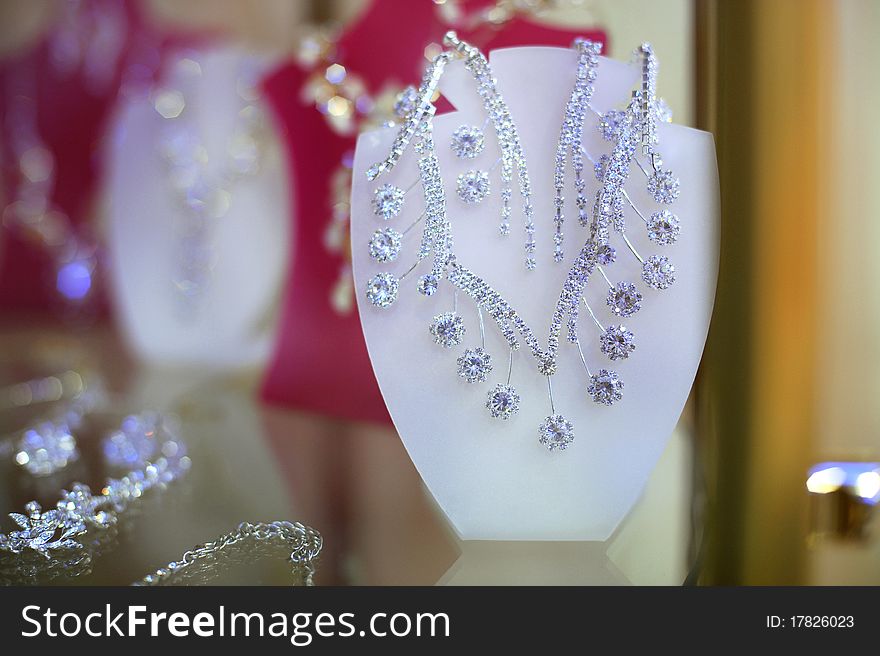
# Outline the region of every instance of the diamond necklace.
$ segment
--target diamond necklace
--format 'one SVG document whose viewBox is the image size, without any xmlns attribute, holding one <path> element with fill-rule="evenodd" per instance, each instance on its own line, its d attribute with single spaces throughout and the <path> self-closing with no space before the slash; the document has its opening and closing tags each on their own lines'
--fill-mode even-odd
<svg viewBox="0 0 880 656">
<path fill-rule="evenodd" d="M 587 391 L 595 402 L 609 406 L 622 398 L 623 383 L 615 372 L 602 369 L 593 374 L 588 365 L 578 337 L 579 308 L 582 300 L 602 334 L 599 341 L 602 352 L 613 360 L 627 357 L 634 348 L 633 335 L 623 326 L 603 327 L 584 297 L 584 288 L 596 269 L 609 286 L 607 305 L 617 316 L 631 316 L 640 309 L 642 296 L 631 282 L 611 283 L 602 267 L 614 263 L 613 249 L 609 244 L 611 226 L 620 233 L 631 251 L 643 265 L 643 282 L 657 289 L 665 289 L 674 279 L 674 268 L 658 255 L 643 261 L 624 233 L 623 199 L 642 217 L 623 189 L 633 159 L 638 135 L 651 133 L 647 123 L 654 113 L 638 112 L 655 101 L 639 102 L 653 93 L 654 80 L 647 65 L 643 88 L 621 115 L 610 137 L 614 144 L 611 155 L 596 163 L 600 184 L 591 216 L 579 211 L 580 222 L 589 228 L 587 239 L 572 264 L 552 312 L 546 348 L 542 348 L 532 329 L 505 298 L 456 258 L 453 251 L 451 226 L 446 210 L 446 200 L 434 144 L 432 122 L 435 110 L 431 100 L 447 64 L 456 56 L 466 57 L 466 66 L 477 78 L 484 104 L 493 121 L 506 127 L 497 132 L 502 153 L 521 159 L 521 173 L 526 170 L 516 128 L 496 86 L 489 63 L 482 54 L 450 33 L 444 41 L 455 50 L 439 54 L 427 69 L 410 112 L 392 144 L 388 157 L 368 169 L 366 178 L 373 180 L 393 169 L 411 142 L 418 157 L 419 178 L 425 195 L 424 230 L 416 262 L 399 278 L 388 272 L 379 273 L 368 282 L 366 298 L 381 309 L 395 302 L 402 281 L 433 252 L 432 272 L 419 278 L 418 290 L 431 296 L 444 277 L 475 303 L 483 335 L 483 311 L 493 318 L 510 350 L 506 384 L 497 384 L 488 394 L 486 405 L 493 418 L 508 419 L 518 411 L 520 398 L 510 383 L 513 353 L 524 343 L 537 363 L 537 372 L 547 378 L 550 413 L 538 428 L 539 442 L 552 451 L 566 449 L 574 439 L 574 425 L 555 409 L 552 387 L 563 323 L 567 323 L 568 341 L 574 344 L 589 378 Z M 564 171 L 567 151 L 571 150 L 579 210 L 586 210 L 582 156 L 588 156 L 582 145 L 583 123 L 590 105 L 600 45 L 577 39 L 578 65 L 577 80 L 569 102 L 558 148 L 554 181 L 557 209 L 554 260 L 561 261 Z M 436 344 L 450 349 L 461 344 L 466 330 L 457 310 L 457 292 L 454 310 L 436 315 L 429 328 Z M 491 357 L 485 351 L 485 338 L 480 349 L 467 349 L 458 359 L 459 375 L 468 382 L 484 382 L 492 369 Z M 532 244 L 531 192 L 527 173 L 520 175 L 520 191 L 525 200 L 523 212 Z"/>
</svg>

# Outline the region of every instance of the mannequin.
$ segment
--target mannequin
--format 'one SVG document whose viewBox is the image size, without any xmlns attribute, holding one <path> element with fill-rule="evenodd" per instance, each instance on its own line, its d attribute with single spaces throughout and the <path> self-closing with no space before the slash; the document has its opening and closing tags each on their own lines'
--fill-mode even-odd
<svg viewBox="0 0 880 656">
<path fill-rule="evenodd" d="M 512 376 L 523 401 L 518 416 L 508 422 L 493 420 L 483 407 L 486 391 L 473 389 L 455 376 L 454 356 L 433 344 L 427 329 L 433 315 L 453 309 L 452 286 L 445 284 L 427 300 L 416 292 L 415 281 L 423 269 L 401 284 L 398 300 L 389 308 L 376 308 L 358 296 L 359 309 L 374 370 L 398 431 L 426 484 L 462 538 L 505 540 L 606 540 L 636 503 L 680 416 L 698 367 L 711 315 L 718 264 L 718 184 L 712 135 L 662 122 L 658 130 L 664 159 L 682 180 L 682 192 L 674 207 L 684 226 L 679 240 L 666 251 L 678 268 L 677 282 L 662 294 L 647 289 L 641 312 L 626 323 L 639 337 L 635 356 L 613 366 L 626 381 L 625 399 L 609 408 L 589 402 L 576 349 L 570 344 L 560 345 L 559 372 L 553 377 L 555 404 L 576 427 L 578 437 L 568 451 L 550 454 L 536 443 L 536 426 L 549 412 L 546 381 L 535 373 L 528 354 L 518 352 Z M 585 233 L 568 219 L 568 258 L 558 266 L 547 255 L 553 211 L 553 162 L 561 115 L 574 79 L 574 52 L 570 49 L 516 48 L 493 51 L 489 59 L 520 133 L 532 183 L 538 241 L 546 246 L 537 270 L 527 273 L 521 265 L 521 243 L 497 237 L 498 193 L 476 206 L 463 207 L 455 195 L 455 174 L 474 165 L 458 162 L 447 144 L 458 125 L 481 125 L 484 114 L 472 80 L 460 61 L 451 63 L 439 89 L 458 111 L 434 118 L 434 135 L 458 259 L 501 293 L 544 341 L 549 312 Z M 413 151 L 408 151 L 394 170 L 372 183 L 365 176 L 367 168 L 385 157 L 396 130 L 382 129 L 361 135 L 355 160 L 352 237 L 356 290 L 365 291 L 368 279 L 381 270 L 401 275 L 414 261 L 418 237 L 409 237 L 398 260 L 387 266 L 371 261 L 366 246 L 378 221 L 369 208 L 374 188 L 388 182 L 407 189 L 418 176 Z M 638 68 L 602 58 L 592 105 L 600 113 L 626 102 L 639 74 Z M 616 280 L 638 279 L 638 262 L 622 253 L 608 273 Z M 472 338 L 461 347 L 472 345 L 479 334 L 474 306 L 459 293 L 459 311 Z M 583 145 L 596 157 L 608 149 L 588 116 Z M 407 226 L 424 208 L 418 187 L 395 226 Z M 629 238 L 643 254 L 658 252 L 648 241 L 644 226 L 632 224 Z M 593 279 L 585 291 L 590 304 L 599 312 L 607 289 Z M 488 318 L 486 346 L 502 360 L 502 340 Z M 636 205 L 650 206 L 642 178 L 627 187 Z M 596 182 L 588 179 L 588 189 L 594 194 Z"/>
</svg>

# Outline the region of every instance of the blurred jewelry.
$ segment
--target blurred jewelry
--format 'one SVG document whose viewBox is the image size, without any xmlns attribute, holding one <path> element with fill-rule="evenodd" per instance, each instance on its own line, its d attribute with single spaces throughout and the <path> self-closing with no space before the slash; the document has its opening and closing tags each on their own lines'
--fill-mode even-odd
<svg viewBox="0 0 880 656">
<path fill-rule="evenodd" d="M 17 445 L 17 451 L 14 457 L 16 464 L 22 467 L 30 474 L 37 477 L 45 477 L 63 469 L 69 464 L 78 460 L 80 456 L 75 439 L 66 423 L 61 422 L 44 421 L 24 431 Z"/>
<path fill-rule="evenodd" d="M 7 76 L 6 113 L 3 126 L 8 132 L 7 138 L 0 141 L 7 143 L 11 152 L 1 154 L 15 164 L 11 177 L 8 197 L 10 201 L 2 210 L 2 226 L 15 232 L 28 241 L 36 244 L 46 253 L 52 264 L 53 298 L 60 302 L 62 309 L 80 315 L 92 311 L 95 295 L 95 276 L 98 270 L 97 239 L 88 223 L 76 228 L 67 213 L 53 199 L 58 173 L 55 156 L 41 135 L 38 117 L 37 75 L 33 71 L 17 70 L 13 67 Z"/>
<path fill-rule="evenodd" d="M 16 439 L 14 434 L 0 443 L 0 455 L 6 457 L 12 452 L 14 462 L 29 474 L 36 477 L 49 476 L 63 469 L 80 458 L 80 453 L 72 431 L 80 427 L 84 416 L 97 407 L 105 398 L 104 392 L 96 382 L 87 386 L 80 374 L 73 371 L 68 371 L 56 376 L 48 376 L 9 386 L 6 391 L 12 407 L 23 407 L 61 401 L 62 406 L 53 412 L 50 419 L 45 419 L 25 428 Z"/>
<path fill-rule="evenodd" d="M 149 490 L 163 487 L 185 474 L 192 466 L 184 445 L 167 419 L 156 415 L 149 415 L 157 447 L 156 457 L 129 471 L 120 478 L 109 478 L 98 494 L 93 494 L 87 485 L 75 482 L 69 490 L 62 490 L 60 499 L 52 509 L 45 511 L 35 500 L 25 504 L 24 514 L 10 513 L 10 517 L 20 528 L 7 534 L 0 533 L 0 553 L 5 552 L 21 557 L 29 550 L 49 560 L 57 557 L 64 557 L 67 552 L 86 549 L 90 543 L 88 537 L 89 532 L 103 532 L 115 524 L 120 516 Z M 131 421 L 133 417 L 127 417 L 122 424 Z"/>
<path fill-rule="evenodd" d="M 255 523 L 243 522 L 235 530 L 209 542 L 196 546 L 185 552 L 179 561 L 173 561 L 164 567 L 134 583 L 135 586 L 155 586 L 168 584 L 188 576 L 210 574 L 212 569 L 218 569 L 216 560 L 232 546 L 247 542 L 253 543 L 238 557 L 241 562 L 253 562 L 255 550 L 274 542 L 282 544 L 289 553 L 288 559 L 292 565 L 296 581 L 306 586 L 314 585 L 314 562 L 320 554 L 323 544 L 323 538 L 317 530 L 298 522 L 277 521 L 269 523 Z"/>
<path fill-rule="evenodd" d="M 209 288 L 215 263 L 214 238 L 214 223 L 227 214 L 231 204 L 235 186 L 244 179 L 257 173 L 263 153 L 264 115 L 258 104 L 258 96 L 252 72 L 242 63 L 237 88 L 240 104 L 236 111 L 235 122 L 221 156 L 210 152 L 200 136 L 191 104 L 184 91 L 202 75 L 201 63 L 191 58 L 185 57 L 176 62 L 174 85 L 156 89 L 152 97 L 154 108 L 169 124 L 162 137 L 159 150 L 163 160 L 170 189 L 175 195 L 181 209 L 176 230 L 176 269 L 171 279 L 176 307 L 184 317 L 194 315 Z M 212 155 L 219 164 L 211 161 Z"/>
<path fill-rule="evenodd" d="M 29 407 L 40 404 L 46 404 L 60 402 L 80 402 L 87 396 L 94 398 L 96 385 L 91 383 L 87 384 L 87 377 L 72 369 L 68 369 L 55 374 L 34 378 L 0 387 L 0 411 L 11 410 L 16 408 Z"/>
<path fill-rule="evenodd" d="M 103 438 L 102 445 L 104 460 L 107 465 L 118 468 L 141 467 L 154 458 L 161 446 L 157 439 L 157 435 L 161 429 L 162 417 L 156 412 L 145 412 L 138 415 L 127 416 L 121 423 L 120 427 Z"/>
</svg>

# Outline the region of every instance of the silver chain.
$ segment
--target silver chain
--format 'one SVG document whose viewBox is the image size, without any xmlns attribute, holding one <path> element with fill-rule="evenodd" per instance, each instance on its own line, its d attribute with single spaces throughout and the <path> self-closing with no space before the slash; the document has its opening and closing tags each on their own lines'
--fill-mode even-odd
<svg viewBox="0 0 880 656">
<path fill-rule="evenodd" d="M 256 545 L 267 545 L 271 543 L 281 543 L 290 551 L 289 559 L 293 566 L 293 572 L 302 585 L 313 586 L 314 561 L 319 555 L 323 545 L 323 538 L 317 530 L 298 522 L 275 521 L 270 523 L 258 523 L 243 522 L 235 530 L 225 534 L 212 541 L 197 545 L 184 553 L 181 560 L 172 562 L 133 584 L 137 586 L 152 586 L 168 584 L 174 578 L 191 578 L 196 574 L 213 573 L 216 569 L 213 562 L 230 547 L 247 540 L 253 540 Z M 252 561 L 255 553 L 250 549 L 242 560 Z"/>
</svg>

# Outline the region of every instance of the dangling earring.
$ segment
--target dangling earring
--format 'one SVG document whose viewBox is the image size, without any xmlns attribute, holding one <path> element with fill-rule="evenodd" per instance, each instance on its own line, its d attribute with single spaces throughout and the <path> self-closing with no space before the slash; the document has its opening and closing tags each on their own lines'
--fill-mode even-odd
<svg viewBox="0 0 880 656">
<path fill-rule="evenodd" d="M 585 189 L 586 184 L 583 175 L 584 164 L 581 146 L 585 118 L 594 89 L 593 84 L 597 74 L 598 55 L 601 51 L 601 44 L 578 38 L 573 44 L 578 54 L 576 73 L 576 80 L 566 107 L 556 152 L 554 178 L 555 196 L 555 210 L 554 261 L 561 262 L 564 258 L 563 242 L 565 167 L 570 152 L 575 178 L 576 204 L 581 225 L 587 225 L 589 219 Z"/>
<path fill-rule="evenodd" d="M 510 233 L 512 183 L 515 169 L 518 176 L 518 185 L 523 204 L 525 243 L 525 265 L 528 270 L 534 270 L 536 266 L 534 254 L 536 249 L 534 215 L 534 210 L 531 199 L 531 187 L 525 159 L 515 122 L 497 86 L 487 59 L 478 49 L 460 40 L 454 32 L 450 31 L 444 36 L 444 44 L 452 48 L 464 58 L 466 67 L 477 81 L 479 94 L 483 100 L 484 107 L 494 127 L 501 152 L 501 191 L 502 205 L 499 231 L 504 237 Z"/>
<path fill-rule="evenodd" d="M 644 42 L 638 50 L 642 63 L 642 87 L 638 97 L 640 113 L 640 125 L 642 153 L 650 158 L 652 170 L 647 183 L 647 190 L 657 203 L 672 204 L 680 194 L 680 182 L 670 169 L 663 169 L 663 162 L 659 152 L 654 148 L 658 143 L 657 128 L 657 112 L 656 83 L 658 64 L 652 46 Z"/>
</svg>

